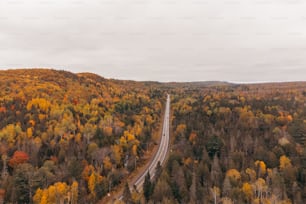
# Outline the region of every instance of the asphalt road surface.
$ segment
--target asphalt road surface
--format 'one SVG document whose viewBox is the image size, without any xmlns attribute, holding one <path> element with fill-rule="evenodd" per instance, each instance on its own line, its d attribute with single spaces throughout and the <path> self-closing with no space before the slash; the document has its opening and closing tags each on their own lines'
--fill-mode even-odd
<svg viewBox="0 0 306 204">
<path fill-rule="evenodd" d="M 155 174 L 156 167 L 159 161 L 162 166 L 166 158 L 169 146 L 169 132 L 170 104 L 170 96 L 168 93 L 167 98 L 165 112 L 163 124 L 162 134 L 160 142 L 159 147 L 153 159 L 148 167 L 139 177 L 135 182 L 135 183 L 129 186 L 135 186 L 138 191 L 142 191 L 143 185 L 145 178 L 146 174 L 149 172 L 151 176 L 151 178 L 154 178 Z M 121 201 L 123 198 L 122 194 L 119 198 Z"/>
</svg>

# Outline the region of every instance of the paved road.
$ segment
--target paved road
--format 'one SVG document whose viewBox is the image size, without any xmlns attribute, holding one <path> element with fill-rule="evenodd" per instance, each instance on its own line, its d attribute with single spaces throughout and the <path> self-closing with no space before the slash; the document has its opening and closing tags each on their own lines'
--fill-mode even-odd
<svg viewBox="0 0 306 204">
<path fill-rule="evenodd" d="M 162 134 L 159 147 L 156 154 L 155 155 L 149 166 L 140 177 L 136 180 L 134 184 L 130 185 L 130 187 L 134 185 L 135 185 L 138 191 L 142 191 L 142 189 L 146 174 L 149 172 L 152 179 L 155 175 L 155 170 L 158 163 L 159 161 L 161 165 L 164 163 L 168 151 L 169 145 L 169 132 L 170 104 L 170 95 L 167 95 L 167 98 L 165 112 L 163 126 Z M 119 198 L 121 201 L 123 198 L 122 194 Z"/>
</svg>

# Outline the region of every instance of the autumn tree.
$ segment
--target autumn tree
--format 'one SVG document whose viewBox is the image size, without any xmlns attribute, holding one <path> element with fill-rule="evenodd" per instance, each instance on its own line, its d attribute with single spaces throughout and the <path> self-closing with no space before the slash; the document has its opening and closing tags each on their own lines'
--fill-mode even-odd
<svg viewBox="0 0 306 204">
<path fill-rule="evenodd" d="M 78 182 L 76 181 L 74 181 L 71 186 L 71 204 L 77 204 L 78 202 Z"/>
<path fill-rule="evenodd" d="M 251 184 L 247 182 L 245 182 L 244 184 L 243 182 L 242 191 L 244 193 L 246 201 L 249 203 L 250 203 L 253 198 L 253 192 L 254 192 Z"/>
<path fill-rule="evenodd" d="M 10 159 L 8 164 L 13 168 L 14 168 L 18 165 L 24 163 L 26 163 L 29 159 L 29 158 L 28 154 L 22 151 L 15 151 L 11 159 Z"/>
<path fill-rule="evenodd" d="M 102 180 L 103 178 L 94 171 L 93 171 L 89 177 L 88 184 L 88 188 L 90 192 L 92 197 L 95 199 L 96 197 L 96 188 L 97 184 L 99 184 Z"/>
<path fill-rule="evenodd" d="M 218 187 L 214 186 L 214 187 L 210 189 L 213 199 L 214 204 L 217 204 L 219 202 L 220 190 Z"/>
</svg>

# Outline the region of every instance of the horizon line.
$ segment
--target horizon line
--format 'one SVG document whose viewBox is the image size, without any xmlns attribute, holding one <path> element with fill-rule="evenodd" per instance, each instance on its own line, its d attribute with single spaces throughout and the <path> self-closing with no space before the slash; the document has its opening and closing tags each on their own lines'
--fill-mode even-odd
<svg viewBox="0 0 306 204">
<path fill-rule="evenodd" d="M 94 74 L 106 79 L 111 80 L 133 81 L 136 82 L 145 82 L 166 83 L 195 83 L 212 82 L 216 82 L 232 84 L 238 84 L 236 85 L 243 84 L 250 84 L 248 85 L 255 84 L 259 84 L 280 83 L 293 83 L 306 82 L 306 80 L 281 80 L 279 81 L 275 80 L 267 81 L 269 80 L 261 81 L 248 81 L 228 80 L 213 80 L 215 79 L 209 80 L 200 80 L 202 81 L 196 80 L 192 81 L 188 80 L 184 81 L 179 80 L 177 81 L 168 81 L 148 80 L 128 79 L 129 78 L 120 77 L 116 78 L 112 77 L 107 77 L 95 72 L 76 72 L 68 69 L 45 67 L 37 68 L 39 67 L 33 67 L 13 68 L 1 68 L 0 66 L 0 71 L 21 70 L 32 69 L 37 70 L 41 69 L 42 70 L 47 70 L 62 71 L 69 72 L 74 74 L 78 74 L 87 73 Z"/>
</svg>

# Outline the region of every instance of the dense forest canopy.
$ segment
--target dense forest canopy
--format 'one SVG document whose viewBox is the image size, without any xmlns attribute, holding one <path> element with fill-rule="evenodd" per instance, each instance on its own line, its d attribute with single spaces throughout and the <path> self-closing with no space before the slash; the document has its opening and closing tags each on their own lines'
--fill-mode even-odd
<svg viewBox="0 0 306 204">
<path fill-rule="evenodd" d="M 85 203 L 97 201 L 113 188 L 142 161 L 144 153 L 154 145 L 160 124 L 160 117 L 165 95 L 155 87 L 159 83 L 139 83 L 128 81 L 107 80 L 94 74 L 74 74 L 63 71 L 36 69 L 34 70 L 13 70 L 0 72 L 0 149 L 2 157 L 0 165 L 1 173 L 1 194 L 5 202 L 20 203 L 44 203 L 45 199 L 49 203 L 58 202 Z"/>
<path fill-rule="evenodd" d="M 225 204 L 238 203 L 262 203 L 266 204 L 293 203 L 306 203 L 306 82 L 297 83 L 279 83 L 244 85 L 233 85 L 219 84 L 211 86 L 202 87 L 198 84 L 194 86 L 186 84 L 177 89 L 172 89 L 172 135 L 173 143 L 168 161 L 159 178 L 150 181 L 153 189 L 145 192 L 152 192 L 146 197 L 148 202 L 153 203 L 221 203 Z"/>
<path fill-rule="evenodd" d="M 167 93 L 171 93 L 171 150 L 165 167 L 158 166 L 157 174 L 153 180 L 147 175 L 142 192 L 136 192 L 123 185 L 125 199 L 116 202 L 142 203 L 306 203 L 306 82 L 238 85 L 220 82 L 174 83 L 140 82 L 112 80 L 88 73 L 74 74 L 69 72 L 42 69 L 20 70 L 0 71 L 0 144 L 1 162 L 0 199 L 7 203 L 96 203 L 119 185 L 123 183 L 127 176 L 152 155 L 152 150 L 158 142 L 162 114 Z"/>
</svg>

